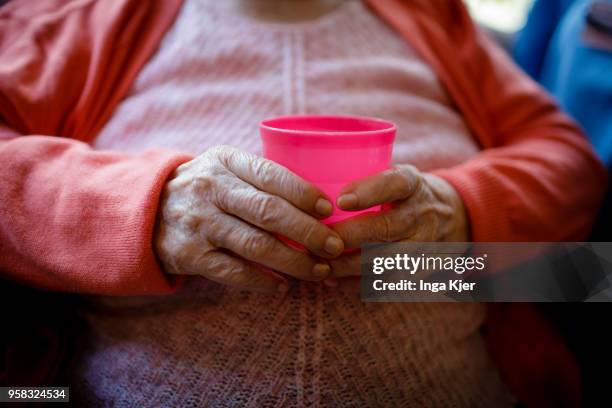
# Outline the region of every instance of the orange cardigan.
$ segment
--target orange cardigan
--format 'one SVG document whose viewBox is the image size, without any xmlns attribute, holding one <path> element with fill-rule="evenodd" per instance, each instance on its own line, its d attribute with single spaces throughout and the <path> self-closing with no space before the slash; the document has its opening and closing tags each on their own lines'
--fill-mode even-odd
<svg viewBox="0 0 612 408">
<path fill-rule="evenodd" d="M 164 182 L 177 165 L 189 159 L 187 155 L 162 149 L 139 155 L 93 150 L 87 146 L 110 116 L 176 16 L 182 0 L 38 0 L 14 0 L 0 10 L 0 271 L 9 279 L 52 290 L 116 295 L 169 293 L 177 283 L 162 272 L 151 246 L 158 198 Z M 436 172 L 455 186 L 465 202 L 470 218 L 473 241 L 584 240 L 602 199 L 606 173 L 576 125 L 490 41 L 476 29 L 460 0 L 367 0 L 370 7 L 407 39 L 434 69 L 483 149 L 476 157 L 451 169 L 441 169 Z"/>
<path fill-rule="evenodd" d="M 32 285 L 54 290 L 109 294 L 170 293 L 175 283 L 161 271 L 153 252 L 151 240 L 158 198 L 165 179 L 177 165 L 190 157 L 164 149 L 137 156 L 117 152 L 93 151 L 85 142 L 91 141 L 109 117 L 173 20 L 181 4 L 180 0 L 147 1 L 131 0 L 45 0 L 33 1 L 15 0 L 0 10 L 0 124 L 0 170 L 0 268 L 7 277 Z M 586 237 L 602 197 L 606 174 L 575 124 L 557 109 L 549 97 L 520 71 L 474 27 L 460 0 L 369 0 L 369 5 L 401 33 L 433 67 L 484 149 L 473 159 L 454 168 L 437 171 L 457 188 L 469 212 L 473 241 L 581 240 Z"/>
</svg>

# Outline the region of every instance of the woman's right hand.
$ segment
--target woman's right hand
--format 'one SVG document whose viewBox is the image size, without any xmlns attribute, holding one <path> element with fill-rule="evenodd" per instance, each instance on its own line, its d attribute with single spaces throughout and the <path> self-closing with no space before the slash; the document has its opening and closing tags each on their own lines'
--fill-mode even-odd
<svg viewBox="0 0 612 408">
<path fill-rule="evenodd" d="M 284 167 L 271 161 L 228 146 L 219 146 L 210 149 L 191 161 L 179 166 L 165 187 L 158 213 L 158 222 L 155 235 L 155 246 L 157 254 L 167 272 L 172 274 L 199 275 L 220 283 L 260 292 L 285 292 L 289 288 L 285 274 L 302 280 L 319 281 L 330 276 L 330 265 L 319 258 L 332 258 L 342 254 L 344 246 L 340 236 L 317 219 L 330 215 L 333 206 L 322 192 Z M 273 234 L 280 234 L 304 245 L 310 252 L 296 250 L 283 244 Z"/>
</svg>

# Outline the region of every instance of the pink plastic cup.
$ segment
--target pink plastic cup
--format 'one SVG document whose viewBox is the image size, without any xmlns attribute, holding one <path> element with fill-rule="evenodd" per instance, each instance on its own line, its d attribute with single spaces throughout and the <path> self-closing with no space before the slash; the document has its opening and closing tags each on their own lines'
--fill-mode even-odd
<svg viewBox="0 0 612 408">
<path fill-rule="evenodd" d="M 334 207 L 332 215 L 323 221 L 328 225 L 365 212 L 380 211 L 380 206 L 357 212 L 345 212 L 336 207 L 336 200 L 342 188 L 351 182 L 380 172 L 390 167 L 393 143 L 396 132 L 395 124 L 381 119 L 346 116 L 305 116 L 286 116 L 261 121 L 260 126 L 264 156 L 282 165 L 318 187 L 331 199 Z"/>
</svg>

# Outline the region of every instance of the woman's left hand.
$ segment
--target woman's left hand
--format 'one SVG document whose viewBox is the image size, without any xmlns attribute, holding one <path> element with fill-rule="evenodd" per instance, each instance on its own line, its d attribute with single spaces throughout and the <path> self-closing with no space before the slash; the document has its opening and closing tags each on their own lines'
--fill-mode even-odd
<svg viewBox="0 0 612 408">
<path fill-rule="evenodd" d="M 384 209 L 380 212 L 366 214 L 334 224 L 331 228 L 339 233 L 347 249 L 358 248 L 365 242 L 414 242 L 451 241 L 466 242 L 469 238 L 469 230 L 467 217 L 462 200 L 454 188 L 446 181 L 432 174 L 419 172 L 413 165 L 400 165 L 386 171 L 350 184 L 343 189 L 337 200 L 338 207 L 346 211 L 356 211 L 382 204 Z M 360 275 L 360 252 L 351 252 L 330 261 L 333 279 Z M 329 280 L 325 282 L 329 286 L 335 286 L 340 280 Z"/>
</svg>

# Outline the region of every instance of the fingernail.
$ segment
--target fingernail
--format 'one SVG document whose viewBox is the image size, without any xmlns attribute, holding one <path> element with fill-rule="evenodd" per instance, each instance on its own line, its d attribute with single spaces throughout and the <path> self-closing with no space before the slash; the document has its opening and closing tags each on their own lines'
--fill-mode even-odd
<svg viewBox="0 0 612 408">
<path fill-rule="evenodd" d="M 344 194 L 339 197 L 338 196 L 337 203 L 340 208 L 348 210 L 356 207 L 358 203 L 358 199 L 357 195 L 353 193 L 348 193 L 350 194 Z"/>
<path fill-rule="evenodd" d="M 343 251 L 344 247 L 342 240 L 333 236 L 331 236 L 326 239 L 324 248 L 327 253 L 331 255 L 338 255 Z"/>
<path fill-rule="evenodd" d="M 316 209 L 317 213 L 323 216 L 329 216 L 332 212 L 333 208 L 332 204 L 328 200 L 321 198 L 319 198 L 316 202 L 315 207 L 315 211 Z"/>
<path fill-rule="evenodd" d="M 336 279 L 327 279 L 323 281 L 324 285 L 330 288 L 336 288 L 338 285 L 338 283 Z"/>
<path fill-rule="evenodd" d="M 316 278 L 321 279 L 328 277 L 331 271 L 330 266 L 326 264 L 324 264 L 318 263 L 320 264 L 316 264 L 313 268 L 313 274 Z"/>
<path fill-rule="evenodd" d="M 289 285 L 286 283 L 280 283 L 277 288 L 278 292 L 283 293 L 284 293 L 288 292 L 289 288 Z"/>
</svg>

